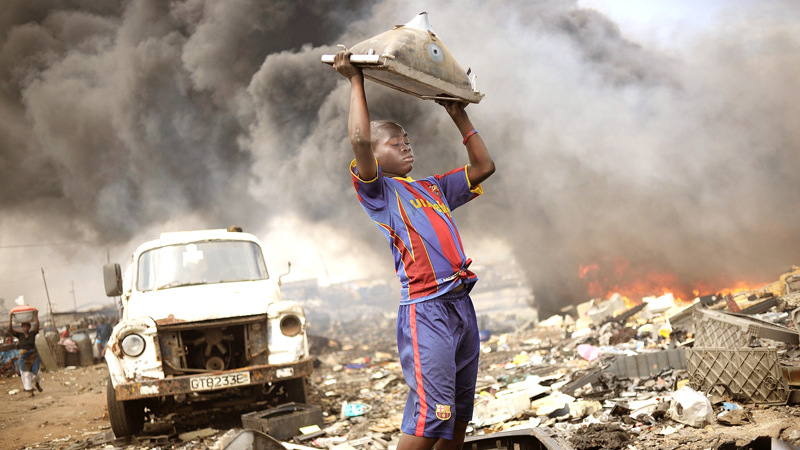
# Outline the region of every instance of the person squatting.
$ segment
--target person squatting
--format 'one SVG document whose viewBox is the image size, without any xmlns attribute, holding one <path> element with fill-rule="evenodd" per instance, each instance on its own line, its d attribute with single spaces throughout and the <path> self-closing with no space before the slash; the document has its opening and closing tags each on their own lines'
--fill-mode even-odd
<svg viewBox="0 0 800 450">
<path fill-rule="evenodd" d="M 451 212 L 483 193 L 481 184 L 495 172 L 495 165 L 484 142 L 473 125 L 462 102 L 437 100 L 445 109 L 460 132 L 469 157 L 469 165 L 417 181 L 409 177 L 415 158 L 408 135 L 402 126 L 390 121 L 371 121 L 367 104 L 362 70 L 350 64 L 350 51 L 335 54 L 334 68 L 351 82 L 348 130 L 355 157 L 349 168 L 360 204 L 389 241 L 402 287 L 397 323 L 398 350 L 405 379 L 410 389 L 404 412 L 398 450 L 456 450 L 462 447 L 468 422 L 472 417 L 480 348 L 476 314 L 469 294 L 478 277 L 468 269 L 471 262 L 466 256 Z"/>
</svg>

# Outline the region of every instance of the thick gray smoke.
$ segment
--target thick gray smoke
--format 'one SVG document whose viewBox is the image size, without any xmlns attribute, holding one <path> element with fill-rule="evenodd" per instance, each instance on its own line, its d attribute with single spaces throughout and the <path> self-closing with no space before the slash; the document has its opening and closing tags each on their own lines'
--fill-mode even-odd
<svg viewBox="0 0 800 450">
<path fill-rule="evenodd" d="M 189 214 L 206 217 L 210 227 L 238 223 L 249 227 L 289 213 L 336 231 L 336 239 L 367 240 L 376 254 L 387 254 L 386 244 L 357 205 L 346 169 L 352 155 L 347 137 L 348 84 L 330 68 L 319 63 L 320 55 L 337 51 L 336 44 L 352 45 L 428 10 L 434 29 L 464 66 L 473 68 L 486 99 L 467 109 L 497 162 L 498 171 L 485 185 L 486 195 L 455 214 L 467 244 L 484 236 L 507 240 L 526 271 L 541 307 L 550 311 L 564 303 L 587 300 L 587 287 L 578 277 L 579 266 L 623 259 L 638 273 L 671 272 L 685 288 L 739 279 L 770 279 L 800 256 L 798 149 L 799 37 L 766 25 L 758 29 L 717 27 L 705 34 L 685 37 L 681 52 L 661 52 L 627 40 L 607 17 L 567 0 L 470 2 L 432 9 L 421 2 L 253 1 L 131 1 L 111 6 L 102 1 L 32 2 L 11 0 L 0 20 L 0 202 L 2 213 L 56 226 L 48 233 L 91 240 L 99 245 L 123 242 L 141 230 Z M 395 119 L 410 133 L 419 160 L 412 176 L 419 178 L 467 163 L 458 133 L 440 107 L 375 85 L 367 86 L 372 118 Z"/>
</svg>

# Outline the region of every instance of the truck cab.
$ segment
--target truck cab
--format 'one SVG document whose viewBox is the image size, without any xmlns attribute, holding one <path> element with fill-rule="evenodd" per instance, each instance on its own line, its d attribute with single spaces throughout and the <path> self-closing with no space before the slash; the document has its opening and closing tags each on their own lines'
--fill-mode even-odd
<svg viewBox="0 0 800 450">
<path fill-rule="evenodd" d="M 221 230 L 162 233 L 160 238 L 137 247 L 123 275 L 119 264 L 104 265 L 104 280 L 107 296 L 120 297 L 120 321 L 114 328 L 104 355 L 109 369 L 107 400 L 112 429 L 117 437 L 138 433 L 143 427 L 146 407 L 151 413 L 170 412 L 180 403 L 213 404 L 222 391 L 229 391 L 225 402 L 256 403 L 260 401 L 293 402 L 306 403 L 307 381 L 313 370 L 312 359 L 309 354 L 304 310 L 298 303 L 282 300 L 279 283 L 269 276 L 265 262 L 263 246 L 255 236 L 244 232 Z"/>
</svg>

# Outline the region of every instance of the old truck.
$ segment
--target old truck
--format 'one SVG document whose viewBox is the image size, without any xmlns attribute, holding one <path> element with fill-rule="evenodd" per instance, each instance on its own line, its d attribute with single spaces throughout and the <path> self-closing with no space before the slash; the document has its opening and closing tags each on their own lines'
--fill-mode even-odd
<svg viewBox="0 0 800 450">
<path fill-rule="evenodd" d="M 123 274 L 119 264 L 107 264 L 102 268 L 107 296 L 119 297 L 120 321 L 114 328 L 104 355 L 110 374 L 107 386 L 107 403 L 112 430 L 117 437 L 138 433 L 143 427 L 147 414 L 156 414 L 210 406 L 224 400 L 226 404 L 246 404 L 296 402 L 305 403 L 308 391 L 308 378 L 314 368 L 309 354 L 304 309 L 295 302 L 282 300 L 279 283 L 268 275 L 263 246 L 255 236 L 238 231 L 205 230 L 161 234 L 159 239 L 145 243 L 137 248 Z"/>
</svg>

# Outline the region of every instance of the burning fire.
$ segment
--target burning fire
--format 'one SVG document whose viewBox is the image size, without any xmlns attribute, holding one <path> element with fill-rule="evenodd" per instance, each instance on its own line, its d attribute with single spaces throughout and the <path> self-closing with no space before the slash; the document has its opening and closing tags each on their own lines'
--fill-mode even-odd
<svg viewBox="0 0 800 450">
<path fill-rule="evenodd" d="M 674 274 L 641 267 L 631 267 L 630 263 L 623 258 L 617 258 L 612 261 L 605 260 L 585 265 L 579 265 L 579 277 L 586 284 L 587 292 L 591 298 L 609 299 L 614 293 L 618 293 L 624 297 L 627 307 L 638 305 L 644 297 L 662 295 L 672 293 L 676 302 L 692 302 L 697 296 L 715 294 L 725 295 L 754 290 L 763 287 L 764 283 L 756 284 L 743 281 L 735 282 L 720 280 L 713 282 L 699 282 L 688 284 L 679 280 Z"/>
</svg>

